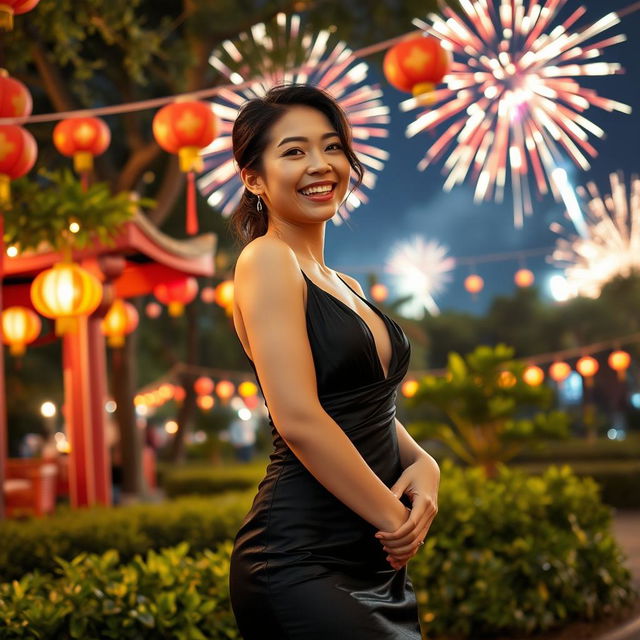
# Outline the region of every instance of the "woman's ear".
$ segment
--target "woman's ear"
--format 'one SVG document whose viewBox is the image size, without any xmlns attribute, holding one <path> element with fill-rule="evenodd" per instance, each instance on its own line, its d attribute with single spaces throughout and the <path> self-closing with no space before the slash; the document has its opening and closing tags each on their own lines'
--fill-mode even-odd
<svg viewBox="0 0 640 640">
<path fill-rule="evenodd" d="M 256 195 L 263 193 L 264 187 L 262 179 L 256 172 L 246 168 L 241 170 L 240 175 L 242 181 L 247 189 Z"/>
</svg>

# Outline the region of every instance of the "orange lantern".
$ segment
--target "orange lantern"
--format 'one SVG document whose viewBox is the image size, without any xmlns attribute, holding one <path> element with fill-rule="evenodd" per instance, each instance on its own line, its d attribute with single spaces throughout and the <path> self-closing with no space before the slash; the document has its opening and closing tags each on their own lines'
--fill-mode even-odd
<svg viewBox="0 0 640 640">
<path fill-rule="evenodd" d="M 185 304 L 187 304 L 193 300 L 197 294 L 198 290 L 198 284 L 196 279 L 192 277 L 185 277 L 164 283 L 159 284 L 154 287 L 153 293 L 158 300 L 164 304 L 168 305 L 169 314 L 173 317 L 177 317 L 183 314 Z"/>
<path fill-rule="evenodd" d="M 507 370 L 504 370 L 499 373 L 497 381 L 498 386 L 502 388 L 509 388 L 513 386 L 517 383 L 517 378 L 512 372 Z"/>
<path fill-rule="evenodd" d="M 215 288 L 215 298 L 218 305 L 224 308 L 228 308 L 232 304 L 233 300 L 234 284 L 232 280 L 225 280 L 217 285 Z"/>
<path fill-rule="evenodd" d="M 178 154 L 181 171 L 187 173 L 187 198 L 186 229 L 188 234 L 192 235 L 198 233 L 198 225 L 195 195 L 195 171 L 202 172 L 204 165 L 199 151 L 210 144 L 217 134 L 217 121 L 210 104 L 199 101 L 179 101 L 165 106 L 155 114 L 152 125 L 153 134 L 158 144 L 166 151 L 170 153 Z"/>
<path fill-rule="evenodd" d="M 535 279 L 533 272 L 526 268 L 522 268 L 515 273 L 514 280 L 517 286 L 525 288 L 531 286 Z"/>
<path fill-rule="evenodd" d="M 471 274 L 465 279 L 464 284 L 466 290 L 474 296 L 483 289 L 484 285 L 484 281 L 482 277 L 477 274 Z"/>
<path fill-rule="evenodd" d="M 523 375 L 523 381 L 527 384 L 531 386 L 539 386 L 543 382 L 544 378 L 544 372 L 540 367 L 532 365 L 525 368 Z"/>
<path fill-rule="evenodd" d="M 117 298 L 112 304 L 109 310 L 103 319 L 101 325 L 102 333 L 108 337 L 108 343 L 111 347 L 118 348 L 123 347 L 125 340 L 125 336 L 133 332 L 139 324 L 139 316 L 137 310 L 132 304 L 121 299 Z"/>
<path fill-rule="evenodd" d="M 617 372 L 618 378 L 620 380 L 624 380 L 626 373 L 626 371 L 630 365 L 631 359 L 630 354 L 622 350 L 615 350 L 608 356 L 608 363 L 611 368 Z"/>
<path fill-rule="evenodd" d="M 441 82 L 448 71 L 451 63 L 451 56 L 442 46 L 440 40 L 432 36 L 417 35 L 409 38 L 398 43 L 388 50 L 383 60 L 383 70 L 386 78 L 392 86 L 402 91 L 411 92 L 414 96 L 433 91 L 435 85 Z"/>
<path fill-rule="evenodd" d="M 379 302 L 383 302 L 388 296 L 388 289 L 383 283 L 377 283 L 371 286 L 371 295 L 374 301 Z"/>
<path fill-rule="evenodd" d="M 174 388 L 174 392 L 173 397 L 175 401 L 179 403 L 183 401 L 186 395 L 186 392 L 183 386 L 175 386 Z"/>
<path fill-rule="evenodd" d="M 253 382 L 249 381 L 244 381 L 238 385 L 238 394 L 244 398 L 255 395 L 257 394 L 258 390 L 257 386 Z"/>
<path fill-rule="evenodd" d="M 552 379 L 558 383 L 562 382 L 569 376 L 571 372 L 571 368 L 569 364 L 563 361 L 559 361 L 552 364 L 549 369 L 549 374 Z"/>
<path fill-rule="evenodd" d="M 211 395 L 199 395 L 196 399 L 196 403 L 201 410 L 206 411 L 210 410 L 214 406 L 215 400 Z"/>
<path fill-rule="evenodd" d="M 146 305 L 145 310 L 147 316 L 154 319 L 160 316 L 162 312 L 162 306 L 155 302 L 150 302 Z"/>
<path fill-rule="evenodd" d="M 257 408 L 260 403 L 260 400 L 257 394 L 255 395 L 251 395 L 243 397 L 243 402 L 248 409 L 253 410 Z"/>
<path fill-rule="evenodd" d="M 86 188 L 86 175 L 93 170 L 93 157 L 101 154 L 108 148 L 111 138 L 110 130 L 107 125 L 102 119 L 94 117 L 73 117 L 58 122 L 53 131 L 53 142 L 59 152 L 66 156 L 73 157 L 75 171 L 83 176 L 83 184 Z"/>
<path fill-rule="evenodd" d="M 7 31 L 11 31 L 13 28 L 13 16 L 23 14 L 35 8 L 39 2 L 39 0 L 2 0 L 0 7 L 0 29 Z"/>
<path fill-rule="evenodd" d="M 220 398 L 224 400 L 230 398 L 234 394 L 235 390 L 235 385 L 231 382 L 227 380 L 222 380 L 217 383 L 216 392 Z"/>
<path fill-rule="evenodd" d="M 195 381 L 194 386 L 195 391 L 199 395 L 208 395 L 212 393 L 214 389 L 214 384 L 210 377 L 205 376 L 201 376 Z"/>
<path fill-rule="evenodd" d="M 26 345 L 32 342 L 39 336 L 41 329 L 41 322 L 39 316 L 29 308 L 20 306 L 12 306 L 3 310 L 1 315 L 3 340 L 4 343 L 10 345 L 10 353 L 15 356 L 22 356 L 25 352 Z"/>
<path fill-rule="evenodd" d="M 402 383 L 401 388 L 401 394 L 405 397 L 409 398 L 414 396 L 417 391 L 419 387 L 419 383 L 415 380 L 411 379 Z"/>
<path fill-rule="evenodd" d="M 31 285 L 30 294 L 33 305 L 39 313 L 49 318 L 56 318 L 56 335 L 60 336 L 65 333 L 75 331 L 78 316 L 91 314 L 100 304 L 102 297 L 102 286 L 100 281 L 91 273 L 72 262 L 62 262 L 38 274 Z"/>
<path fill-rule="evenodd" d="M 599 365 L 596 359 L 590 356 L 583 356 L 576 362 L 576 369 L 583 377 L 587 385 L 590 386 L 593 384 L 593 377 L 597 372 L 599 368 Z"/>
<path fill-rule="evenodd" d="M 0 125 L 0 207 L 9 207 L 11 203 L 10 190 L 10 181 L 21 177 L 28 173 L 36 162 L 37 154 L 37 144 L 32 135 L 25 129 L 16 125 Z"/>
<path fill-rule="evenodd" d="M 11 77 L 5 69 L 0 68 L 0 117 L 26 117 L 30 115 L 32 111 L 32 98 L 30 92 L 24 84 L 16 79 Z"/>
</svg>

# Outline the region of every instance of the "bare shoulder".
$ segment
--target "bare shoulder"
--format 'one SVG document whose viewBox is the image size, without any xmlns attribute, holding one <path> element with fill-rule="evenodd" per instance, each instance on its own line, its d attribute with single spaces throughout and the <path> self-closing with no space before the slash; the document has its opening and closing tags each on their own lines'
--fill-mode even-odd
<svg viewBox="0 0 640 640">
<path fill-rule="evenodd" d="M 367 298 L 361 286 L 358 281 L 354 278 L 345 274 L 336 271 L 337 274 L 342 278 L 357 292 L 364 298 Z"/>
<path fill-rule="evenodd" d="M 240 268 L 246 270 L 269 268 L 271 266 L 278 268 L 279 265 L 292 263 L 297 266 L 297 260 L 293 251 L 286 243 L 278 238 L 271 236 L 261 236 L 251 241 L 244 247 L 239 256 L 236 263 L 236 269 Z"/>
</svg>

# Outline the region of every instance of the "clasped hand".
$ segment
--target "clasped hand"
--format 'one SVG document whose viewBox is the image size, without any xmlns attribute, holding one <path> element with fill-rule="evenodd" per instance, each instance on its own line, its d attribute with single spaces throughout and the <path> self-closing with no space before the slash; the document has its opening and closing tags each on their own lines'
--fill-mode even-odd
<svg viewBox="0 0 640 640">
<path fill-rule="evenodd" d="M 421 546 L 438 511 L 437 498 L 440 474 L 438 466 L 433 459 L 424 457 L 408 466 L 390 489 L 399 499 L 404 493 L 410 498 L 412 505 L 411 509 L 407 508 L 408 516 L 404 523 L 393 532 L 379 531 L 374 535 L 383 545 L 384 550 L 388 553 L 387 560 L 396 571 L 406 565 L 409 559 L 415 555 Z"/>
</svg>

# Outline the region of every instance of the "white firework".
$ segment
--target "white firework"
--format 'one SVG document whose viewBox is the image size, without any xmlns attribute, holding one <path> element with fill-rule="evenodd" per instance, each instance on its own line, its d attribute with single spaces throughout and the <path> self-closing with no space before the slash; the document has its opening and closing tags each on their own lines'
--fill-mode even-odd
<svg viewBox="0 0 640 640">
<path fill-rule="evenodd" d="M 404 303 L 399 310 L 405 315 L 419 319 L 423 318 L 425 309 L 432 315 L 439 315 L 439 309 L 435 301 L 434 297 L 443 291 L 451 278 L 451 272 L 454 268 L 456 263 L 454 258 L 447 256 L 448 248 L 435 241 L 426 241 L 421 235 L 415 235 L 411 240 L 406 242 L 396 243 L 392 249 L 391 256 L 385 265 L 385 271 L 394 275 L 396 279 L 396 289 L 401 297 L 412 295 L 411 299 Z"/>
<path fill-rule="evenodd" d="M 581 218 L 574 208 L 579 207 L 578 198 L 565 198 L 567 205 L 567 215 L 572 219 L 578 234 L 570 233 L 557 222 L 550 225 L 551 230 L 564 236 L 557 240 L 555 249 L 551 257 L 553 262 L 564 269 L 569 290 L 574 294 L 597 298 L 605 284 L 618 275 L 629 276 L 634 270 L 640 272 L 640 178 L 632 176 L 628 196 L 622 173 L 611 173 L 610 178 L 611 192 L 602 198 L 595 183 L 589 182 L 585 187 L 579 187 L 575 189 L 583 205 Z"/>
<path fill-rule="evenodd" d="M 389 109 L 381 100 L 382 92 L 379 86 L 365 84 L 368 72 L 368 64 L 358 60 L 343 41 L 334 41 L 329 29 L 313 33 L 301 29 L 300 15 L 279 13 L 272 22 L 255 24 L 248 33 L 242 33 L 236 41 L 227 40 L 210 56 L 209 63 L 235 84 L 249 85 L 238 89 L 223 89 L 216 96 L 213 109 L 220 123 L 220 133 L 211 145 L 203 150 L 205 169 L 197 181 L 198 188 L 212 206 L 220 209 L 223 216 L 228 218 L 239 201 L 244 187 L 239 177 L 232 153 L 231 131 L 241 105 L 250 99 L 264 96 L 271 87 L 281 84 L 310 84 L 323 89 L 335 98 L 346 113 L 351 126 L 354 150 L 365 170 L 361 186 L 353 190 L 342 204 L 332 220 L 337 226 L 349 217 L 349 212 L 369 200 L 364 190 L 375 187 L 376 173 L 382 170 L 389 154 L 375 144 L 376 139 L 388 137 Z"/>
</svg>

